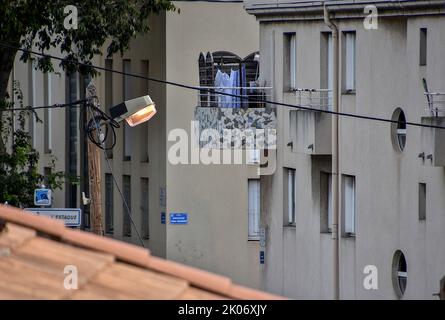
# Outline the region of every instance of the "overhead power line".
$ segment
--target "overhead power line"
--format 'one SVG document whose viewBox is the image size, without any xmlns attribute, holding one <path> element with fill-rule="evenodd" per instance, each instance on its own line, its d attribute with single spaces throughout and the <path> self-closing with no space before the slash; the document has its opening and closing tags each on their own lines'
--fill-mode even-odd
<svg viewBox="0 0 445 320">
<path fill-rule="evenodd" d="M 72 102 L 60 104 L 47 105 L 34 107 L 30 106 L 18 108 L 12 108 L 0 109 L 0 112 L 9 111 L 7 112 L 22 111 L 30 111 L 42 109 L 55 109 L 69 107 L 79 106 L 87 102 L 86 98 L 81 100 L 77 100 Z"/>
<path fill-rule="evenodd" d="M 105 71 L 154 82 L 202 92 L 214 92 L 216 89 L 204 89 L 196 86 L 188 85 L 141 75 L 129 73 L 109 68 L 94 65 L 60 57 L 30 50 L 0 42 L 1 47 L 12 49 L 26 53 L 48 58 L 59 61 L 72 63 L 89 68 Z M 343 112 L 338 112 L 310 107 L 302 106 L 261 99 L 257 100 L 267 104 L 304 110 L 340 116 L 387 123 L 402 124 L 408 126 L 421 127 L 439 129 L 445 129 L 445 127 L 435 125 L 431 125 L 414 122 L 403 122 L 396 120 L 386 118 Z M 217 92 L 218 95 L 228 96 L 243 99 L 249 99 L 249 97 L 222 92 Z"/>
</svg>

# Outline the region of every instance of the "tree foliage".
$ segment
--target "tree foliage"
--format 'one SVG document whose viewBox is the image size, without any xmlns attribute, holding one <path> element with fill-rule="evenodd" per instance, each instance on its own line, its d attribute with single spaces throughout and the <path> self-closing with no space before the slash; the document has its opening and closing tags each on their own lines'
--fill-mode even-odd
<svg viewBox="0 0 445 320">
<path fill-rule="evenodd" d="M 10 112 L 3 112 L 1 136 L 2 140 L 5 144 L 5 149 L 0 155 L 0 203 L 8 202 L 8 204 L 19 207 L 28 207 L 33 205 L 33 197 L 34 189 L 43 184 L 47 187 L 54 189 L 60 189 L 66 178 L 70 179 L 70 177 L 66 177 L 64 172 L 53 172 L 45 177 L 38 173 L 38 169 L 39 153 L 32 147 L 30 134 L 26 131 L 26 119 L 29 119 L 34 112 L 37 122 L 41 122 L 33 110 L 24 108 L 23 101 L 23 96 L 18 83 L 16 80 L 13 84 L 13 93 L 15 98 L 18 102 L 18 107 L 26 109 L 14 113 Z M 13 103 L 8 99 L 4 99 L 0 104 L 0 112 L 12 107 Z M 54 169 L 56 160 L 54 156 L 47 167 Z"/>
<path fill-rule="evenodd" d="M 0 42 L 28 49 L 35 47 L 42 52 L 56 47 L 60 48 L 62 55 L 69 60 L 60 64 L 67 71 L 79 71 L 84 74 L 96 75 L 94 69 L 87 67 L 79 67 L 73 62 L 80 61 L 89 65 L 94 56 L 102 54 L 102 49 L 105 43 L 109 44 L 106 49 L 107 57 L 118 52 L 123 53 L 128 47 L 131 39 L 140 33 L 146 33 L 149 29 L 149 23 L 148 18 L 151 13 L 157 14 L 163 11 L 172 11 L 177 10 L 169 0 L 28 0 L 1 0 L 0 5 Z M 78 29 L 66 29 L 64 23 L 68 13 L 64 12 L 65 7 L 73 5 L 77 8 Z M 50 59 L 40 56 L 37 60 L 38 68 L 44 71 L 51 71 L 53 67 Z M 0 63 L 16 54 L 15 50 L 0 47 Z M 0 74 L 5 72 L 9 78 L 10 67 L 4 65 L 0 70 Z M 21 53 L 21 59 L 26 62 L 31 56 L 26 53 Z M 0 84 L 0 97 L 5 96 L 5 90 Z M 0 77 L 0 81 L 6 77 Z"/>
<path fill-rule="evenodd" d="M 17 206 L 27 206 L 32 205 L 33 190 L 44 181 L 44 177 L 38 173 L 37 167 L 39 159 L 39 153 L 32 148 L 29 135 L 25 129 L 25 123 L 32 110 L 16 113 L 15 120 L 10 111 L 4 111 L 14 107 L 7 93 L 9 77 L 18 51 L 12 47 L 37 50 L 44 53 L 53 48 L 58 48 L 66 61 L 60 62 L 61 67 L 69 73 L 78 71 L 82 74 L 96 76 L 95 70 L 87 66 L 78 66 L 77 61 L 91 66 L 91 60 L 97 55 L 101 55 L 105 45 L 106 56 L 110 56 L 118 52 L 123 53 L 129 46 L 130 40 L 138 34 L 149 31 L 149 14 L 176 10 L 173 4 L 168 0 L 0 0 L 0 44 L 5 44 L 13 47 L 0 46 L 0 202 L 5 202 Z M 21 52 L 20 57 L 23 63 L 35 58 L 37 67 L 44 72 L 54 71 L 52 61 L 44 57 L 33 57 L 29 54 Z M 77 9 L 77 28 L 66 28 L 65 21 L 70 12 L 64 12 L 65 7 L 74 5 Z M 64 179 L 64 173 L 60 172 L 46 176 L 46 184 L 53 188 L 60 187 Z M 23 107 L 21 91 L 18 84 L 14 83 L 13 94 Z M 55 159 L 49 165 L 54 167 Z"/>
</svg>

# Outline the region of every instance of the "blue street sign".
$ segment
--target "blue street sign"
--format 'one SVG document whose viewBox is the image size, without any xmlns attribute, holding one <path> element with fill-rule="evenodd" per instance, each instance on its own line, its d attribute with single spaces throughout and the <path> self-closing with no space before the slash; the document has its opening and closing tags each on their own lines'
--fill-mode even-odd
<svg viewBox="0 0 445 320">
<path fill-rule="evenodd" d="M 170 213 L 170 224 L 188 224 L 188 214 L 186 213 Z"/>
<path fill-rule="evenodd" d="M 25 208 L 24 210 L 33 214 L 38 215 L 46 216 L 52 218 L 64 221 L 65 226 L 74 227 L 79 227 L 81 223 L 81 209 L 71 208 Z"/>
<path fill-rule="evenodd" d="M 166 224 L 166 217 L 165 212 L 161 212 L 161 224 Z"/>
<path fill-rule="evenodd" d="M 265 260 L 265 253 L 264 251 L 260 251 L 260 264 L 264 264 Z"/>
<path fill-rule="evenodd" d="M 39 206 L 51 206 L 52 200 L 52 193 L 50 189 L 35 189 L 34 192 L 34 205 Z"/>
</svg>

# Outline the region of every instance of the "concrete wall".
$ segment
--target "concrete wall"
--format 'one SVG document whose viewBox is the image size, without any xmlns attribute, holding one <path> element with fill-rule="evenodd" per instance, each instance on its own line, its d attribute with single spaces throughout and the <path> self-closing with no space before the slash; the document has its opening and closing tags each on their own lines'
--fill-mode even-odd
<svg viewBox="0 0 445 320">
<path fill-rule="evenodd" d="M 42 106 L 50 104 L 61 103 L 66 102 L 65 95 L 65 74 L 61 68 L 55 63 L 53 72 L 49 73 L 50 81 L 49 91 L 50 93 L 49 99 L 45 99 L 45 75 L 40 71 L 30 67 L 31 62 L 23 63 L 20 59 L 20 54 L 17 54 L 10 80 L 10 92 L 12 92 L 12 80 L 18 81 L 23 94 L 23 102 L 24 106 Z M 55 109 L 50 111 L 50 119 L 49 124 L 52 134 L 50 138 L 52 142 L 51 148 L 51 152 L 45 151 L 45 123 L 37 122 L 35 119 L 33 125 L 30 124 L 32 120 L 28 118 L 26 125 L 28 129 L 34 128 L 31 132 L 34 147 L 40 154 L 39 167 L 39 171 L 42 175 L 45 167 L 51 167 L 52 160 L 56 159 L 54 171 L 65 171 L 65 109 Z M 53 191 L 53 207 L 64 207 L 65 203 L 65 194 L 64 189 Z M 37 115 L 42 121 L 45 120 L 45 111 L 41 109 L 36 111 Z M 58 54 L 57 50 L 53 50 L 50 54 Z M 20 107 L 16 99 L 16 108 Z"/>
<path fill-rule="evenodd" d="M 120 123 L 122 127 L 116 130 L 117 142 L 113 150 L 113 156 L 110 161 L 113 172 L 122 191 L 122 175 L 129 175 L 131 179 L 131 206 L 132 216 L 140 234 L 142 233 L 141 226 L 141 204 L 144 196 L 149 198 L 149 239 L 143 239 L 145 246 L 149 248 L 153 255 L 166 257 L 165 234 L 165 225 L 161 224 L 160 212 L 165 211 L 159 200 L 160 187 L 165 188 L 165 177 L 166 159 L 165 154 L 166 94 L 165 85 L 149 81 L 148 86 L 149 93 L 143 91 L 145 79 L 132 78 L 132 96 L 136 97 L 148 94 L 156 104 L 157 114 L 147 123 L 131 128 L 132 146 L 131 160 L 124 160 L 124 122 Z M 150 16 L 149 21 L 152 31 L 145 35 L 140 36 L 131 42 L 130 47 L 123 55 L 117 54 L 113 56 L 113 69 L 122 70 L 123 66 L 123 59 L 129 59 L 131 63 L 131 74 L 144 74 L 141 61 L 145 60 L 149 62 L 149 76 L 160 79 L 165 78 L 166 63 L 165 58 L 165 14 Z M 111 236 L 120 240 L 128 241 L 140 245 L 140 240 L 133 225 L 130 237 L 123 235 L 123 220 L 126 213 L 123 209 L 123 202 L 115 185 L 114 188 L 114 209 L 114 232 Z M 113 74 L 113 106 L 124 101 L 123 92 L 123 75 Z M 105 71 L 97 81 L 102 104 L 105 104 Z M 145 195 L 141 194 L 141 178 L 149 178 L 149 194 Z M 148 162 L 141 160 L 142 143 L 148 144 Z M 101 163 L 104 173 L 111 173 L 105 161 Z M 102 187 L 102 194 L 105 213 L 105 187 Z M 105 66 L 104 55 L 101 60 L 101 65 Z"/>
<path fill-rule="evenodd" d="M 258 241 L 248 241 L 247 184 L 250 173 L 246 165 L 173 165 L 167 162 L 167 213 L 176 212 L 187 212 L 189 216 L 189 225 L 167 225 L 167 258 L 202 268 L 231 277 L 234 281 L 253 287 L 259 287 L 259 272 Z M 166 31 L 166 49 L 167 55 L 166 78 L 171 81 L 198 86 L 198 57 L 200 52 L 230 51 L 242 57 L 258 50 L 259 32 L 255 18 L 244 12 L 242 3 L 174 2 L 181 10 L 181 14 L 171 13 L 167 14 Z M 186 130 L 190 138 L 190 128 L 198 98 L 197 91 L 167 86 L 167 135 L 172 129 L 181 128 Z M 167 149 L 172 146 L 174 142 L 168 142 Z"/>
<path fill-rule="evenodd" d="M 421 130 L 408 126 L 406 147 L 403 153 L 397 152 L 392 145 L 390 124 L 347 118 L 340 118 L 341 141 L 340 150 L 341 173 L 356 176 L 356 237 L 340 239 L 341 268 L 341 299 L 396 299 L 391 276 L 393 253 L 398 249 L 404 252 L 408 265 L 408 283 L 404 298 L 432 299 L 432 294 L 439 291 L 439 281 L 445 273 L 445 249 L 438 244 L 445 240 L 442 230 L 445 224 L 444 207 L 445 179 L 444 168 L 424 167 L 419 159 Z M 319 171 L 329 171 L 331 165 L 329 157 L 319 157 L 293 152 L 287 147 L 288 137 L 289 109 L 278 108 L 278 168 L 275 176 L 262 178 L 263 206 L 262 224 L 268 229 L 265 267 L 262 280 L 267 290 L 296 298 L 329 299 L 333 297 L 333 267 L 331 234 L 320 233 L 320 200 Z M 379 30 L 364 30 L 362 20 L 340 20 L 339 25 L 340 31 L 357 31 L 357 89 L 355 95 L 341 95 L 341 111 L 381 117 L 390 119 L 396 107 L 404 109 L 408 121 L 420 122 L 426 105 L 420 80 L 425 76 L 432 91 L 445 91 L 445 85 L 444 36 L 445 19 L 440 16 L 430 17 L 389 18 L 379 19 Z M 320 32 L 328 31 L 321 20 L 311 22 L 260 22 L 260 44 L 262 77 L 272 82 L 276 100 L 289 102 L 292 97 L 283 90 L 283 32 L 297 32 L 298 87 L 320 88 Z M 297 189 L 296 227 L 283 227 L 283 167 L 295 168 Z M 379 290 L 365 290 L 363 286 L 365 265 L 374 265 L 378 267 Z M 422 26 L 428 28 L 428 63 L 426 67 L 419 67 L 419 30 Z M 418 186 L 420 182 L 427 184 L 427 221 L 418 221 Z"/>
</svg>

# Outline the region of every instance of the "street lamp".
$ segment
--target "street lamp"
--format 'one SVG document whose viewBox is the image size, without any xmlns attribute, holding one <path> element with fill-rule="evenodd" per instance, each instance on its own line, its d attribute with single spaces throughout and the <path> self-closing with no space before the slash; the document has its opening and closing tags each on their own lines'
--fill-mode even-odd
<svg viewBox="0 0 445 320">
<path fill-rule="evenodd" d="M 129 100 L 110 108 L 110 116 L 114 121 L 119 122 L 125 119 L 128 125 L 132 127 L 136 126 L 151 119 L 156 113 L 156 110 L 154 102 L 151 99 L 149 95 Z"/>
<path fill-rule="evenodd" d="M 126 101 L 110 108 L 110 115 L 105 114 L 100 108 L 94 83 L 91 81 L 86 90 L 86 96 L 88 100 L 88 108 L 91 112 L 91 116 L 87 124 L 87 133 L 89 138 L 89 142 L 87 147 L 88 153 L 88 166 L 90 194 L 90 203 L 91 225 L 93 232 L 100 235 L 104 234 L 102 219 L 103 218 L 101 205 L 102 203 L 100 187 L 101 184 L 100 179 L 101 175 L 100 158 L 98 147 L 101 149 L 106 150 L 112 149 L 116 141 L 116 137 L 115 128 L 119 128 L 119 122 L 125 120 L 129 126 L 134 127 L 151 119 L 156 113 L 155 104 L 148 95 Z M 108 149 L 105 144 L 105 141 L 110 130 L 111 130 L 113 141 Z"/>
</svg>

